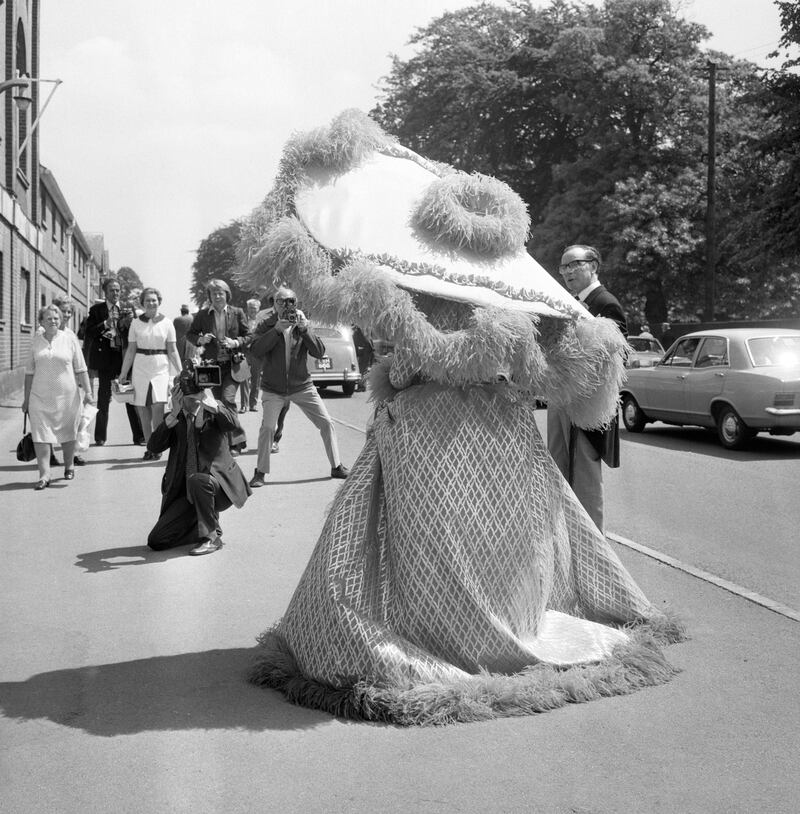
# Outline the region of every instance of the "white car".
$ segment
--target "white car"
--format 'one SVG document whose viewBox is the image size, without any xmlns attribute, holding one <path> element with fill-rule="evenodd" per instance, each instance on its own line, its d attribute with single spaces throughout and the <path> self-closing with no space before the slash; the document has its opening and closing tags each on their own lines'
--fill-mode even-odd
<svg viewBox="0 0 800 814">
<path fill-rule="evenodd" d="M 657 421 L 677 425 L 693 425 L 716 429 L 722 446 L 732 449 L 743 448 L 759 431 L 774 435 L 790 435 L 800 430 L 800 330 L 777 328 L 731 328 L 690 333 L 678 339 L 655 366 L 628 370 L 626 382 L 621 389 L 623 425 L 630 432 L 642 432 L 648 422 Z"/>
<path fill-rule="evenodd" d="M 312 380 L 317 388 L 323 389 L 329 386 L 341 386 L 343 394 L 348 397 L 352 396 L 361 380 L 356 350 L 351 330 L 344 326 L 331 327 L 312 324 L 310 329 L 325 345 L 325 355 L 319 359 L 308 356 L 307 364 Z"/>
</svg>

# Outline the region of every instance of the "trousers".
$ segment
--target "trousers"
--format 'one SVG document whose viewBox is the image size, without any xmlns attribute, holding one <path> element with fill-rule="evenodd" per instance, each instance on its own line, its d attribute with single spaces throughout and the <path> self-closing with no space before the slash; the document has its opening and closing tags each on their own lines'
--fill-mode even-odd
<svg viewBox="0 0 800 814">
<path fill-rule="evenodd" d="M 180 495 L 163 510 L 148 537 L 147 545 L 154 550 L 163 550 L 185 545 L 196 544 L 201 538 L 221 536 L 222 532 L 219 522 L 219 513 L 227 509 L 232 505 L 231 501 L 213 476 L 206 473 L 195 473 L 189 477 L 187 486 L 194 502 L 190 502 L 185 493 Z"/>
<path fill-rule="evenodd" d="M 315 386 L 310 381 L 302 390 L 289 394 L 278 394 L 262 389 L 262 421 L 259 433 L 257 463 L 256 468 L 264 473 L 270 473 L 270 455 L 276 427 L 281 412 L 291 404 L 296 404 L 320 432 L 331 468 L 338 466 L 341 462 L 334 426 L 325 406 Z"/>
<path fill-rule="evenodd" d="M 604 508 L 602 462 L 599 454 L 582 430 L 571 423 L 566 413 L 554 408 L 547 408 L 547 439 L 548 449 L 556 464 L 576 496 L 600 531 L 604 532 Z"/>
</svg>

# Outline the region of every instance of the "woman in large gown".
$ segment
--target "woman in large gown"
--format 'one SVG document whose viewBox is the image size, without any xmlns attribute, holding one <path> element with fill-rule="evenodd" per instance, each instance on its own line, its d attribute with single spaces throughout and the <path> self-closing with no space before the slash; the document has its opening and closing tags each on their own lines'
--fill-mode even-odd
<svg viewBox="0 0 800 814">
<path fill-rule="evenodd" d="M 374 369 L 370 382 L 376 414 L 364 448 L 330 510 L 315 549 L 283 618 L 263 634 L 252 680 L 282 690 L 291 701 L 347 716 L 407 723 L 437 723 L 533 712 L 665 681 L 673 674 L 658 643 L 681 638 L 680 626 L 651 605 L 565 483 L 537 432 L 536 397 L 565 408 L 578 426 L 601 427 L 615 414 L 626 342 L 611 321 L 591 318 L 524 250 L 527 222 L 513 193 L 494 179 L 450 173 L 401 148 L 361 115 L 343 113 L 328 130 L 293 139 L 286 151 L 277 185 L 244 228 L 242 282 L 254 288 L 267 272 L 291 282 L 317 319 L 356 324 L 393 339 L 397 351 L 388 362 Z M 445 187 L 446 203 L 429 219 L 430 199 Z M 453 218 L 453 198 L 465 208 Z"/>
<path fill-rule="evenodd" d="M 140 296 L 140 302 L 145 312 L 131 321 L 128 336 L 128 347 L 120 370 L 120 382 L 126 381 L 129 370 L 134 388 L 134 403 L 139 414 L 146 443 L 155 428 L 163 421 L 165 406 L 169 396 L 172 382 L 170 366 L 174 369 L 174 375 L 181 373 L 181 362 L 177 350 L 175 330 L 173 322 L 158 311 L 162 300 L 160 292 L 154 288 L 144 288 Z M 144 452 L 144 460 L 156 460 L 161 456 L 148 451 Z"/>
<path fill-rule="evenodd" d="M 59 306 L 52 304 L 39 310 L 38 319 L 43 330 L 33 334 L 30 353 L 25 371 L 24 394 L 22 410 L 29 415 L 37 460 L 39 479 L 34 488 L 40 491 L 48 487 L 51 481 L 51 459 L 54 445 L 61 444 L 64 457 L 64 477 L 68 480 L 74 479 L 74 451 L 80 419 L 82 403 L 94 403 L 85 360 L 74 334 L 60 329 L 62 314 Z M 78 384 L 84 393 L 82 397 Z"/>
</svg>

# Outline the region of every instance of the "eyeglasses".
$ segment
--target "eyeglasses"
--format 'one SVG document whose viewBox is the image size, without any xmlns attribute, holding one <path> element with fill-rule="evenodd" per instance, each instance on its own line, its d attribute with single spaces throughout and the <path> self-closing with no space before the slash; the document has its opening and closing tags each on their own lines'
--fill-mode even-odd
<svg viewBox="0 0 800 814">
<path fill-rule="evenodd" d="M 566 264 L 560 265 L 559 270 L 562 272 L 568 270 L 576 270 L 585 264 L 594 261 L 590 259 L 585 259 L 581 260 L 575 260 L 570 262 Z"/>
<path fill-rule="evenodd" d="M 296 299 L 294 298 L 285 298 L 287 299 L 278 298 L 277 300 L 276 298 L 276 303 L 281 304 L 286 304 L 291 305 L 296 304 Z"/>
</svg>

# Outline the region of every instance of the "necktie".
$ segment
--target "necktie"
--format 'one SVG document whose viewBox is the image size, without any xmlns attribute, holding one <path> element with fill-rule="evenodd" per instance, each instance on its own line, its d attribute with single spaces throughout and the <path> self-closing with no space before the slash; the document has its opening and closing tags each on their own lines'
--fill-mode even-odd
<svg viewBox="0 0 800 814">
<path fill-rule="evenodd" d="M 193 500 L 189 488 L 189 481 L 190 477 L 198 472 L 198 461 L 194 420 L 192 416 L 186 416 L 187 451 L 186 464 L 186 492 L 188 501 L 193 504 Z"/>
</svg>

